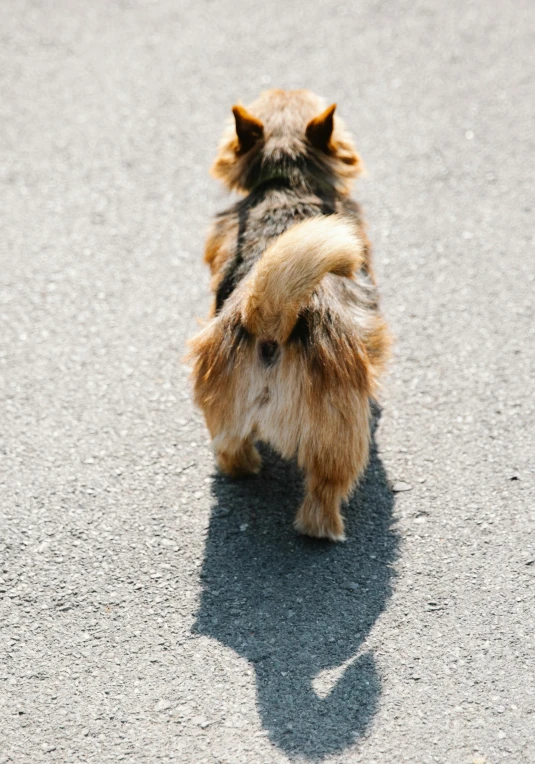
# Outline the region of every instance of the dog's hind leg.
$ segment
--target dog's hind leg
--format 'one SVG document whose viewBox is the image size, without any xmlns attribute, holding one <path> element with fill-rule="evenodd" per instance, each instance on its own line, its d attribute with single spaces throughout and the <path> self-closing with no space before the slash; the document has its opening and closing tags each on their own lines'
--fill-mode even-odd
<svg viewBox="0 0 535 764">
<path fill-rule="evenodd" d="M 195 370 L 194 384 L 196 402 L 202 410 L 210 433 L 218 466 L 221 471 L 231 477 L 236 478 L 258 473 L 261 465 L 261 458 L 254 444 L 255 426 L 248 416 L 247 407 L 243 403 L 247 396 L 247 378 L 223 367 L 223 373 L 217 367 L 215 362 L 211 360 L 205 348 L 200 348 L 204 353 L 199 352 L 199 361 Z M 210 345 L 215 345 L 219 348 L 223 346 L 222 342 L 217 343 L 210 338 Z M 210 370 L 209 374 L 201 364 L 208 355 L 205 365 Z M 209 368 L 209 360 L 213 368 Z"/>
<path fill-rule="evenodd" d="M 226 411 L 226 415 L 224 419 L 220 417 L 218 409 L 205 409 L 204 414 L 212 439 L 212 443 L 218 466 L 221 472 L 233 478 L 237 478 L 258 473 L 261 465 L 261 458 L 254 444 L 253 433 L 241 432 L 238 423 L 229 418 L 230 406 Z"/>
<path fill-rule="evenodd" d="M 295 519 L 294 527 L 300 532 L 309 536 L 337 541 L 345 541 L 344 524 L 341 512 L 341 501 L 347 498 L 353 487 L 364 471 L 368 462 L 370 433 L 369 416 L 369 405 L 367 397 L 361 394 L 353 402 L 351 421 L 335 412 L 332 408 L 323 410 L 322 418 L 317 421 L 313 434 L 307 442 L 301 444 L 298 459 L 300 466 L 304 468 L 306 476 L 306 494 Z"/>
</svg>

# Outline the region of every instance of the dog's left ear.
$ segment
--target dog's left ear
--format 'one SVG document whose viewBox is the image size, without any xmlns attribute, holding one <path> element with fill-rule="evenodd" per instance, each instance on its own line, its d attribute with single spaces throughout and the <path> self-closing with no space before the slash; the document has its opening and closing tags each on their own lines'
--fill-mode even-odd
<svg viewBox="0 0 535 764">
<path fill-rule="evenodd" d="M 250 150 L 259 140 L 263 138 L 264 130 L 263 123 L 252 115 L 241 105 L 235 105 L 232 110 L 235 118 L 236 130 L 239 142 L 240 152 L 244 153 Z"/>
<path fill-rule="evenodd" d="M 329 146 L 334 126 L 334 113 L 336 108 L 336 104 L 332 104 L 323 112 L 308 123 L 306 130 L 306 135 L 311 144 L 320 150 L 327 151 Z"/>
</svg>

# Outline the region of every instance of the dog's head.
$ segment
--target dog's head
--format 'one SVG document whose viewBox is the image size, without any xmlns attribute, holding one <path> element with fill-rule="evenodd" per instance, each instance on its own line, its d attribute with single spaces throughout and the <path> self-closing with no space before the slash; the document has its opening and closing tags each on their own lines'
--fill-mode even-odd
<svg viewBox="0 0 535 764">
<path fill-rule="evenodd" d="M 260 183 L 275 178 L 285 177 L 291 180 L 310 177 L 331 185 L 341 192 L 349 192 L 352 180 L 361 172 L 362 166 L 351 139 L 341 119 L 334 116 L 336 105 L 329 106 L 319 97 L 307 90 L 286 91 L 274 89 L 262 93 L 259 98 L 247 107 L 236 105 L 232 109 L 234 117 L 224 133 L 212 170 L 213 175 L 224 182 L 231 189 L 248 192 Z"/>
</svg>

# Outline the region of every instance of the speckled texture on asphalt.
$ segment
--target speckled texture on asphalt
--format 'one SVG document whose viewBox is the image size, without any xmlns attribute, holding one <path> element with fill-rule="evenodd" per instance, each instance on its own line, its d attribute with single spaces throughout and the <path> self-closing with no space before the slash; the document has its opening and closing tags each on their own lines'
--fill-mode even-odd
<svg viewBox="0 0 535 764">
<path fill-rule="evenodd" d="M 535 760 L 534 286 L 533 219 L 534 99 L 528 61 L 532 58 L 535 8 L 532 0 L 306 2 L 213 1 L 3 0 L 0 9 L 0 399 L 0 762 L 188 762 L 267 764 L 295 761 L 442 764 L 532 764 Z M 262 476 L 234 485 L 216 475 L 204 425 L 192 406 L 186 368 L 180 364 L 185 341 L 209 306 L 208 275 L 202 263 L 203 237 L 210 215 L 226 201 L 207 171 L 230 104 L 270 86 L 308 87 L 339 103 L 369 170 L 356 189 L 370 223 L 385 311 L 397 339 L 369 472 L 347 509 L 349 541 L 334 547 L 296 537 L 290 524 L 302 489 L 295 468 L 266 453 Z"/>
</svg>

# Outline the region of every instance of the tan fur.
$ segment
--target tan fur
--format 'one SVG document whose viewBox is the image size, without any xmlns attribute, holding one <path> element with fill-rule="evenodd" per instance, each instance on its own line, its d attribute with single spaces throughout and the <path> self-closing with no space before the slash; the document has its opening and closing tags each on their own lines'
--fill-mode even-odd
<svg viewBox="0 0 535 764">
<path fill-rule="evenodd" d="M 281 208 L 299 212 L 300 204 L 315 210 L 321 203 L 313 186 L 300 186 L 293 176 L 289 191 L 270 191 L 246 208 L 247 216 L 233 208 L 218 217 L 208 237 L 205 259 L 211 268 L 214 293 L 228 280 L 229 269 L 249 263 L 217 310 L 191 342 L 195 402 L 204 413 L 220 469 L 233 478 L 256 473 L 260 468 L 260 457 L 254 443 L 259 440 L 269 443 L 283 458 L 295 458 L 305 475 L 306 495 L 294 521 L 298 532 L 339 542 L 345 538 L 340 506 L 367 467 L 370 437 L 370 399 L 376 396 L 379 379 L 387 358 L 390 339 L 385 323 L 378 310 L 368 245 L 358 207 L 347 198 L 350 183 L 360 170 L 360 160 L 344 127 L 331 108 L 309 91 L 273 91 L 264 94 L 250 106 L 235 108 L 235 126 L 226 133 L 213 170 L 229 187 L 245 191 L 250 183 L 252 165 L 276 167 L 303 155 L 312 166 L 313 179 L 321 172 L 335 195 L 334 214 L 312 214 L 304 220 L 299 217 L 282 232 L 263 235 L 263 221 L 275 231 Z M 267 345 L 277 353 L 272 361 L 263 356 Z M 306 342 L 294 333 L 299 326 L 306 332 Z"/>
<path fill-rule="evenodd" d="M 307 219 L 284 233 L 266 250 L 249 277 L 241 313 L 244 327 L 256 336 L 285 343 L 296 321 L 300 310 L 327 272 L 349 277 L 363 264 L 363 247 L 354 227 L 336 216 Z"/>
</svg>

